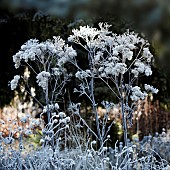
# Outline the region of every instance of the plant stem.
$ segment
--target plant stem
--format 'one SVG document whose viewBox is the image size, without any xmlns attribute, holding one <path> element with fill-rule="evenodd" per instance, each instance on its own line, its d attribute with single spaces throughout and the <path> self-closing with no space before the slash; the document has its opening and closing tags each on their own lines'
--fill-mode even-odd
<svg viewBox="0 0 170 170">
<path fill-rule="evenodd" d="M 48 92 L 48 82 L 47 80 L 47 84 L 45 92 L 45 96 L 47 108 L 47 112 L 48 124 L 50 121 L 50 116 L 49 105 Z"/>
<path fill-rule="evenodd" d="M 93 69 L 94 71 L 93 64 L 94 64 L 93 61 L 92 52 L 88 54 L 89 66 L 92 74 L 90 84 L 90 94 L 92 102 L 93 111 L 95 114 L 96 125 L 98 137 L 99 138 L 100 146 L 104 145 L 103 144 L 103 140 L 101 134 L 100 128 L 98 115 L 96 101 L 95 103 L 94 90 L 94 76 Z"/>
<path fill-rule="evenodd" d="M 97 109 L 94 96 L 94 78 L 92 77 L 90 85 L 91 91 L 92 100 L 93 104 L 92 102 L 93 111 L 95 114 L 96 126 L 99 139 L 100 143 L 100 146 L 102 146 L 103 142 L 100 130 L 99 120 L 98 115 Z"/>
<path fill-rule="evenodd" d="M 127 126 L 126 117 L 124 111 L 124 98 L 122 98 L 121 101 L 121 105 L 122 119 L 123 127 L 124 139 L 125 145 L 127 148 Z"/>
<path fill-rule="evenodd" d="M 127 127 L 126 116 L 124 110 L 124 98 L 122 95 L 121 104 L 122 120 L 123 128 L 124 139 L 125 147 L 128 148 L 127 137 Z M 127 161 L 129 158 L 129 154 L 127 149 L 126 153 L 127 157 Z M 127 169 L 125 170 L 128 170 L 129 169 L 127 165 Z"/>
</svg>

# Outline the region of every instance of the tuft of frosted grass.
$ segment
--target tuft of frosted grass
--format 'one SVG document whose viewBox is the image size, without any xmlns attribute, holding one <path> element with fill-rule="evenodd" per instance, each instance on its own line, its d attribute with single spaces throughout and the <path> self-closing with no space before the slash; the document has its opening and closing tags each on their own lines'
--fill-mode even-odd
<svg viewBox="0 0 170 170">
<path fill-rule="evenodd" d="M 0 157 L 1 157 L 0 164 L 1 168 L 5 170 L 10 169 L 10 170 L 14 169 L 19 170 L 24 169 L 35 170 L 33 169 L 42 170 L 48 170 L 52 169 L 57 170 L 65 170 L 63 169 L 78 170 L 80 169 L 85 170 L 123 170 L 130 169 L 139 170 L 137 169 L 149 170 L 153 169 L 158 170 L 168 170 L 168 162 L 164 159 L 162 159 L 160 155 L 152 149 L 152 147 L 148 141 L 141 143 L 136 144 L 130 140 L 127 147 L 123 147 L 122 142 L 115 142 L 115 148 L 107 147 L 106 146 L 96 149 L 97 142 L 93 140 L 89 139 L 86 140 L 83 136 L 80 129 L 73 125 L 70 129 L 68 133 L 67 140 L 67 145 L 64 145 L 63 140 L 61 140 L 61 135 L 53 147 L 50 142 L 46 142 L 46 145 L 42 145 L 36 149 L 32 146 L 31 151 L 30 149 L 29 153 L 25 147 L 16 149 L 14 149 L 12 144 L 5 145 L 1 140 L 1 144 Z M 9 149 L 4 150 L 6 146 Z M 107 139 L 106 141 L 107 145 Z"/>
</svg>

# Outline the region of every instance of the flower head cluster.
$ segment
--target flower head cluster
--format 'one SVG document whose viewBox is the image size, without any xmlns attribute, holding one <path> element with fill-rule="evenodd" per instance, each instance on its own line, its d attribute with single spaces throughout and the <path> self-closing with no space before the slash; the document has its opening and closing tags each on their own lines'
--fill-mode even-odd
<svg viewBox="0 0 170 170">
<path fill-rule="evenodd" d="M 13 61 L 15 64 L 15 68 L 19 68 L 21 61 L 21 60 L 25 60 L 23 61 L 28 62 L 29 58 L 31 60 L 35 60 L 35 56 L 38 55 L 42 54 L 41 53 L 40 47 L 39 49 L 38 47 L 37 49 L 38 43 L 39 45 L 38 40 L 34 39 L 29 39 L 31 40 L 28 40 L 25 44 L 21 46 L 21 50 L 13 56 Z"/>
<path fill-rule="evenodd" d="M 83 39 L 87 42 L 90 40 L 88 39 L 94 40 L 96 36 L 100 33 L 98 29 L 89 27 L 90 26 L 80 26 L 80 30 L 76 29 L 73 29 L 72 31 L 74 35 L 72 35 L 67 39 L 70 41 L 74 41 L 79 42 L 78 36 L 79 37 Z"/>
<path fill-rule="evenodd" d="M 56 68 L 52 68 L 53 72 L 53 73 L 55 76 L 59 76 L 63 74 L 62 73 L 60 69 L 61 68 L 54 67 Z"/>
<path fill-rule="evenodd" d="M 106 77 L 106 76 L 108 77 L 110 75 L 118 76 L 119 74 L 123 74 L 125 73 L 127 69 L 127 65 L 124 63 L 118 63 L 114 64 L 113 62 L 111 63 L 109 62 L 108 64 L 101 66 L 98 70 L 100 74 L 101 72 L 100 76 L 102 77 Z"/>
<path fill-rule="evenodd" d="M 48 80 L 50 77 L 50 73 L 45 71 L 40 72 L 37 76 L 36 75 L 38 85 L 44 89 L 42 90 L 45 90 L 47 86 L 48 82 Z"/>
<path fill-rule="evenodd" d="M 84 71 L 79 71 L 74 75 L 79 79 L 83 79 L 89 77 L 91 77 L 91 71 L 90 70 L 86 70 Z"/>
<path fill-rule="evenodd" d="M 150 85 L 145 84 L 145 90 L 147 91 L 151 91 L 153 93 L 157 94 L 159 90 Z"/>
<path fill-rule="evenodd" d="M 63 50 L 64 51 L 60 52 L 58 62 L 58 66 L 61 66 L 72 59 L 77 55 L 76 51 L 71 47 L 70 47 L 67 45 L 66 45 Z"/>
<path fill-rule="evenodd" d="M 15 88 L 17 87 L 20 77 L 19 75 L 15 75 L 13 81 L 12 79 L 10 83 L 11 87 L 11 90 L 17 89 Z"/>
<path fill-rule="evenodd" d="M 42 63 L 45 59 L 45 57 L 47 54 L 51 56 L 55 56 L 59 57 L 56 59 L 61 60 L 60 63 L 61 64 L 65 63 L 70 57 L 72 58 L 77 55 L 76 51 L 71 47 L 67 45 L 65 45 L 65 41 L 58 36 L 59 37 L 52 37 L 55 39 L 51 40 L 48 40 L 44 42 L 39 43 L 39 41 L 35 39 L 31 39 L 27 41 L 24 45 L 21 46 L 21 50 L 13 56 L 13 61 L 15 64 L 15 68 L 19 68 L 22 60 L 25 62 L 36 60 L 41 60 Z M 47 58 L 48 60 L 48 57 Z"/>
<path fill-rule="evenodd" d="M 144 74 L 148 76 L 152 74 L 152 71 L 150 65 L 151 60 L 153 56 L 150 52 L 148 47 L 148 42 L 142 38 L 137 34 L 133 32 L 128 31 L 123 34 L 118 35 L 113 33 L 109 30 L 110 25 L 99 23 L 99 29 L 95 28 L 92 28 L 88 26 L 80 27 L 80 29 L 73 30 L 73 34 L 67 39 L 70 41 L 80 44 L 86 49 L 91 53 L 92 60 L 94 63 L 95 70 L 98 70 L 98 72 L 101 77 L 114 76 L 118 76 L 121 74 L 125 74 L 126 71 L 131 71 L 135 78 L 140 74 Z M 83 45 L 79 39 L 83 39 L 86 41 L 86 45 Z M 134 52 L 135 50 L 141 54 L 136 56 Z M 129 65 L 131 68 L 133 64 L 135 67 L 128 70 Z"/>
<path fill-rule="evenodd" d="M 127 68 L 126 64 L 122 63 L 116 63 L 116 64 L 113 70 L 113 75 L 115 72 L 115 75 L 118 75 L 119 73 L 124 74 L 126 71 L 127 70 L 126 66 Z"/>
<path fill-rule="evenodd" d="M 79 31 L 78 29 L 73 29 L 72 31 L 73 33 L 74 34 L 69 36 L 68 41 L 74 42 L 80 44 L 81 44 L 81 43 L 80 39 L 85 41 L 86 42 L 85 49 L 89 50 L 90 49 L 99 48 L 100 46 L 100 49 L 105 47 L 105 41 L 104 43 L 102 39 L 107 35 L 107 34 L 112 33 L 108 30 L 109 28 L 111 26 L 106 23 L 104 25 L 103 23 L 99 23 L 99 25 L 100 29 L 95 28 L 88 26 L 80 26 L 80 27 Z M 102 34 L 102 38 L 101 37 Z"/>
<path fill-rule="evenodd" d="M 153 58 L 153 56 L 149 50 L 149 49 L 150 48 L 147 47 L 143 48 L 143 55 L 142 55 L 145 59 L 146 57 L 147 62 L 150 63 L 152 58 Z"/>
<path fill-rule="evenodd" d="M 44 106 L 43 111 L 43 113 L 47 113 L 47 111 L 53 112 L 54 111 L 59 109 L 59 107 L 58 103 L 54 103 L 56 104 L 49 104 L 48 106 Z"/>
<path fill-rule="evenodd" d="M 53 69 L 52 67 L 52 72 L 55 77 L 59 77 L 64 73 L 66 73 L 66 69 L 63 67 L 54 67 Z"/>
<path fill-rule="evenodd" d="M 133 69 L 132 70 L 133 75 L 134 73 L 134 77 L 138 77 L 139 73 L 142 73 L 146 75 L 147 76 L 148 76 L 152 75 L 152 71 L 150 65 L 148 65 L 144 63 L 139 60 L 136 60 L 135 65 L 134 63 L 135 68 Z"/>
<path fill-rule="evenodd" d="M 132 93 L 130 97 L 132 101 L 137 101 L 141 99 L 143 100 L 147 95 L 147 93 L 145 92 L 141 92 L 141 88 L 137 86 L 131 88 Z"/>
</svg>

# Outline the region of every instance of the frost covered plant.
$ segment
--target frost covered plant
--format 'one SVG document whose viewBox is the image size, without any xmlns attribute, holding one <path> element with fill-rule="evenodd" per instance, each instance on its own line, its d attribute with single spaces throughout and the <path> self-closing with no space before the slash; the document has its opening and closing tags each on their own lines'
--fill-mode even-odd
<svg viewBox="0 0 170 170">
<path fill-rule="evenodd" d="M 13 60 L 15 64 L 16 69 L 22 66 L 26 65 L 28 73 L 28 69 L 32 70 L 36 79 L 36 82 L 41 89 L 44 94 L 45 105 L 41 103 L 37 100 L 36 95 L 32 95 L 31 87 L 30 86 L 29 76 L 15 76 L 11 83 L 11 89 L 14 90 L 18 83 L 20 77 L 27 87 L 28 92 L 35 100 L 40 106 L 42 108 L 42 112 L 40 116 L 40 122 L 39 127 L 42 131 L 41 142 L 42 146 L 50 145 L 53 148 L 56 143 L 60 143 L 58 139 L 64 136 L 66 144 L 66 133 L 69 129 L 70 117 L 64 112 L 60 109 L 59 105 L 56 101 L 60 100 L 59 97 L 63 96 L 63 91 L 67 82 L 72 75 L 67 73 L 67 69 L 65 68 L 65 64 L 71 60 L 71 59 L 77 55 L 76 51 L 70 46 L 66 44 L 64 40 L 59 37 L 53 37 L 53 40 L 48 40 L 44 42 L 40 42 L 35 39 L 28 40 L 23 46 L 22 44 L 20 51 L 13 56 Z M 23 131 L 22 127 L 18 128 L 22 133 L 27 136 L 31 135 L 34 131 L 34 124 L 35 122 L 31 122 L 30 127 L 29 127 Z M 21 118 L 21 123 L 24 124 L 29 120 L 27 116 Z M 45 125 L 43 117 L 46 113 L 48 119 L 48 123 Z M 23 134 L 20 138 L 22 139 Z M 60 144 L 55 145 L 57 146 Z"/>
<path fill-rule="evenodd" d="M 144 156 L 137 155 L 141 150 L 137 150 L 137 146 L 128 143 L 127 136 L 127 120 L 132 126 L 132 117 L 138 100 L 142 100 L 147 96 L 147 92 L 158 93 L 158 90 L 152 86 L 147 84 L 143 87 L 137 86 L 136 80 L 141 76 L 148 76 L 152 75 L 151 64 L 153 57 L 149 49 L 149 43 L 137 34 L 133 32 L 128 31 L 123 34 L 114 34 L 109 29 L 111 25 L 100 23 L 98 28 L 94 28 L 87 26 L 82 26 L 78 29 L 73 29 L 73 35 L 69 36 L 68 41 L 78 44 L 87 51 L 88 67 L 83 70 L 79 65 L 77 61 L 77 53 L 72 47 L 66 44 L 64 40 L 59 37 L 53 37 L 53 40 L 48 40 L 44 42 L 40 42 L 35 39 L 28 40 L 21 48 L 19 52 L 12 57 L 15 64 L 16 69 L 25 64 L 35 73 L 36 82 L 42 90 L 44 94 L 45 104 L 40 103 L 32 94 L 32 96 L 40 105 L 42 112 L 40 115 L 40 121 L 38 124 L 42 131 L 40 142 L 41 146 L 38 150 L 34 151 L 23 156 L 24 147 L 22 143 L 22 135 L 28 135 L 32 134 L 37 121 L 31 121 L 30 126 L 25 129 L 18 127 L 17 131 L 20 135 L 19 140 L 19 150 L 14 150 L 11 146 L 13 142 L 13 131 L 6 139 L 0 133 L 0 155 L 2 158 L 0 163 L 4 169 L 64 169 L 77 170 L 81 169 L 86 170 L 96 169 L 100 170 L 111 169 L 115 170 L 132 169 L 147 169 L 151 168 L 162 169 L 168 165 L 160 158 L 160 165 L 152 153 L 147 152 Z M 85 96 L 90 100 L 96 124 L 97 133 L 95 133 L 86 120 L 83 119 L 80 113 L 80 109 L 81 103 L 72 103 L 70 98 L 69 108 L 66 108 L 67 112 L 62 110 L 59 105 L 58 101 L 64 90 L 66 84 L 72 75 L 67 73 L 66 63 L 72 64 L 78 71 L 73 75 L 79 80 L 80 84 L 73 91 Z M 122 121 L 123 125 L 125 148 L 122 143 L 118 149 L 116 142 L 114 150 L 106 146 L 110 138 L 109 131 L 114 122 L 111 122 L 110 126 L 106 128 L 108 121 L 110 110 L 117 106 L 121 106 Z M 95 83 L 96 79 L 101 80 L 111 91 L 117 98 L 119 102 L 117 105 L 110 101 L 102 101 L 101 103 L 106 110 L 103 119 L 99 119 L 96 100 L 94 95 L 95 89 Z M 21 77 L 29 88 L 29 76 L 15 76 L 11 83 L 11 89 L 14 90 L 17 86 L 19 80 Z M 21 123 L 25 124 L 30 121 L 30 117 L 26 116 L 21 118 Z M 87 132 L 86 137 L 82 137 L 82 128 L 86 126 Z M 48 123 L 44 124 L 42 117 L 46 113 L 48 117 Z M 9 146 L 8 154 L 4 148 L 4 144 Z M 91 133 L 95 137 L 96 141 L 91 139 Z"/>
<path fill-rule="evenodd" d="M 81 46 L 87 51 L 89 68 L 86 70 L 82 70 L 78 65 L 75 59 L 73 57 L 72 63 L 76 66 L 78 70 L 75 76 L 82 82 L 79 89 L 75 89 L 75 91 L 86 95 L 90 100 L 92 104 L 95 116 L 98 133 L 98 137 L 101 146 L 103 142 L 106 130 L 100 130 L 99 125 L 99 120 L 97 110 L 97 104 L 95 100 L 94 93 L 94 87 L 95 79 L 99 79 L 106 84 L 106 85 L 117 98 L 119 100 L 121 108 L 123 123 L 124 136 L 125 146 L 127 146 L 127 119 L 132 124 L 133 111 L 135 110 L 135 105 L 138 100 L 143 100 L 147 96 L 147 92 L 157 93 L 158 90 L 149 85 L 145 85 L 145 91 L 143 88 L 136 86 L 136 80 L 141 76 L 148 76 L 152 75 L 151 64 L 153 56 L 149 49 L 149 43 L 137 34 L 133 32 L 128 31 L 122 34 L 116 34 L 112 33 L 109 29 L 110 25 L 106 24 L 100 23 L 98 29 L 87 26 L 80 27 L 80 29 L 74 29 L 68 40 Z"/>
<path fill-rule="evenodd" d="M 32 70 L 35 74 L 37 81 L 36 81 L 39 87 L 41 87 L 44 93 L 45 103 L 46 101 L 47 109 L 48 121 L 50 120 L 51 114 L 52 113 L 48 112 L 49 108 L 48 109 L 50 103 L 54 103 L 55 100 L 57 100 L 58 95 L 61 95 L 65 85 L 68 80 L 69 80 L 70 76 L 67 72 L 66 68 L 64 66 L 68 61 L 77 55 L 76 51 L 70 46 L 68 46 L 62 38 L 58 37 L 53 37 L 53 40 L 48 40 L 44 42 L 39 42 L 39 41 L 35 39 L 31 39 L 27 41 L 23 46 L 22 44 L 20 51 L 13 56 L 13 60 L 15 64 L 15 69 L 19 68 L 22 64 L 26 64 L 28 68 Z M 15 76 L 13 81 L 12 79 L 11 84 L 11 88 L 13 91 L 16 87 L 19 79 L 19 76 Z M 24 80 L 27 86 L 29 86 L 29 80 L 22 77 Z M 33 96 L 32 96 L 37 102 L 39 101 Z M 40 102 L 38 103 L 42 106 L 43 106 Z M 49 86 L 50 83 L 50 88 Z M 51 91 L 48 90 L 50 89 Z"/>
</svg>

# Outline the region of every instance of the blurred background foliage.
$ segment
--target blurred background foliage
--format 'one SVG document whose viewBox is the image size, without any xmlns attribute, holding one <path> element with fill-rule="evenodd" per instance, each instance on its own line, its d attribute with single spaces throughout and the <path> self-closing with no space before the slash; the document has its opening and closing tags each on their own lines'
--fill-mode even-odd
<svg viewBox="0 0 170 170">
<path fill-rule="evenodd" d="M 0 81 L 0 107 L 10 103 L 14 96 L 14 92 L 11 92 L 7 82 L 12 79 L 14 75 L 24 70 L 15 70 L 12 61 L 12 56 L 19 50 L 21 45 L 31 38 L 36 38 L 42 41 L 51 38 L 55 35 L 59 35 L 66 40 L 72 29 L 81 25 L 87 25 L 96 26 L 100 22 L 107 22 L 112 25 L 111 30 L 116 33 L 122 33 L 128 29 L 139 33 L 147 39 L 148 39 L 151 44 L 151 50 L 155 57 L 155 60 L 153 66 L 153 75 L 149 78 L 142 78 L 139 83 L 146 83 L 148 82 L 159 89 L 159 93 L 154 98 L 156 101 L 157 99 L 161 102 L 161 106 L 166 109 L 169 109 L 170 105 L 170 69 L 169 65 L 170 61 L 170 17 L 170 2 L 167 0 L 126 0 L 128 1 L 120 0 L 45 0 L 1 0 L 0 5 Z M 103 92 L 107 92 L 109 90 L 101 88 L 101 84 L 96 83 L 96 96 L 101 99 L 103 96 Z M 79 49 L 80 56 L 84 56 L 84 52 Z M 72 84 L 70 88 L 74 88 L 75 80 L 72 80 Z M 109 93 L 103 97 L 109 98 L 110 99 Z"/>
</svg>

